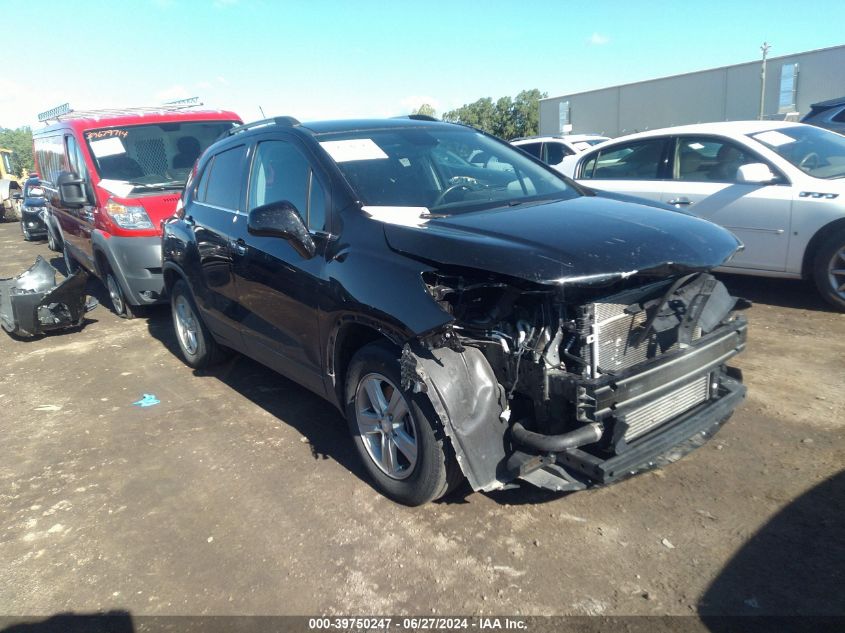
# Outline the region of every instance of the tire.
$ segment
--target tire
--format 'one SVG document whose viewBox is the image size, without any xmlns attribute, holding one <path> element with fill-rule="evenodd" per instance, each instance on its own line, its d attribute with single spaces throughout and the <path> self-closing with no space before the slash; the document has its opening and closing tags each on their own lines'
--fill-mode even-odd
<svg viewBox="0 0 845 633">
<path fill-rule="evenodd" d="M 48 224 L 47 231 L 47 244 L 50 251 L 57 252 L 61 250 L 55 237 L 53 230 L 52 230 Z"/>
<path fill-rule="evenodd" d="M 67 276 L 69 276 L 76 272 L 79 268 L 79 265 L 73 257 L 69 251 L 67 243 L 65 243 L 62 250 L 65 266 L 66 266 Z"/>
<path fill-rule="evenodd" d="M 408 392 L 401 389 L 399 354 L 395 348 L 379 343 L 365 346 L 355 354 L 349 365 L 345 387 L 346 417 L 353 440 L 365 468 L 380 491 L 393 500 L 409 506 L 418 506 L 441 497 L 463 480 L 451 446 L 437 420 L 432 408 L 425 395 Z M 386 418 L 391 408 L 396 415 Z"/>
<path fill-rule="evenodd" d="M 20 225 L 23 236 L 24 241 L 28 241 L 26 242 L 32 241 L 32 237 L 26 228 L 23 220 L 21 220 Z"/>
<path fill-rule="evenodd" d="M 819 292 L 824 299 L 841 311 L 845 311 L 845 230 L 839 230 L 823 241 L 814 258 L 813 271 L 814 280 Z"/>
<path fill-rule="evenodd" d="M 127 319 L 133 319 L 140 315 L 140 306 L 135 306 L 129 303 L 122 288 L 113 271 L 109 270 L 106 275 L 105 283 L 112 305 L 113 311 L 122 318 Z"/>
<path fill-rule="evenodd" d="M 170 293 L 171 301 L 171 310 L 176 337 L 184 362 L 195 369 L 204 369 L 220 362 L 226 357 L 226 350 L 216 342 L 199 315 L 196 304 L 186 282 L 180 279 L 174 285 Z"/>
</svg>

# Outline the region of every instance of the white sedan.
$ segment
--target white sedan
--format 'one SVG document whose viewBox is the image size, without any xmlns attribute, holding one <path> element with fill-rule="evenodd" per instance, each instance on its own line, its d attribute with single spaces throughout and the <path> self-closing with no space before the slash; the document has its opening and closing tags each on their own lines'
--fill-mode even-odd
<svg viewBox="0 0 845 633">
<path fill-rule="evenodd" d="M 639 196 L 676 206 L 730 229 L 746 246 L 722 269 L 728 272 L 779 277 L 813 279 L 823 297 L 840 309 L 845 311 L 845 136 L 805 124 L 765 121 L 741 121 L 691 125 L 655 130 L 617 138 L 565 159 L 560 171 L 590 188 Z"/>
</svg>

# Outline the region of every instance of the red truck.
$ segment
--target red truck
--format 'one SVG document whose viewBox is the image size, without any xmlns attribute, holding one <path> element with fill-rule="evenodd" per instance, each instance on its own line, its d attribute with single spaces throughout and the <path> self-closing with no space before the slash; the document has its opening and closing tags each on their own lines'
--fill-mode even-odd
<svg viewBox="0 0 845 633">
<path fill-rule="evenodd" d="M 223 133 L 242 122 L 236 114 L 230 111 L 186 109 L 183 105 L 119 110 L 73 111 L 65 105 L 38 116 L 47 126 L 33 133 L 34 157 L 46 193 L 48 240 L 52 250 L 62 250 L 69 273 L 81 266 L 101 279 L 107 287 L 115 312 L 126 319 L 135 316 L 139 307 L 160 302 L 165 297 L 161 265 L 160 222 L 173 213 L 189 174 L 200 154 Z"/>
</svg>

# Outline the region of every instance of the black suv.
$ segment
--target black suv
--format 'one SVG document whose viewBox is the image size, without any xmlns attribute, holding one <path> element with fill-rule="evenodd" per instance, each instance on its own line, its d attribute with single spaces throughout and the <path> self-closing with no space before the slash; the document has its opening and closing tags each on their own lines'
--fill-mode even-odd
<svg viewBox="0 0 845 633">
<path fill-rule="evenodd" d="M 201 368 L 219 359 L 225 347 L 243 352 L 332 402 L 345 416 L 366 468 L 382 492 L 405 504 L 420 504 L 443 495 L 466 477 L 475 491 L 501 488 L 518 479 L 552 490 L 574 490 L 610 482 L 691 450 L 718 429 L 745 395 L 739 372 L 724 365 L 745 346 L 746 320 L 735 312 L 741 306 L 707 270 L 725 263 L 741 245 L 732 234 L 713 224 L 681 213 L 594 195 L 508 144 L 472 128 L 416 118 L 306 123 L 283 117 L 234 128 L 204 153 L 187 185 L 180 208 L 163 228 L 163 268 L 180 348 L 188 365 Z M 481 166 L 470 159 L 481 152 L 488 158 Z"/>
<path fill-rule="evenodd" d="M 811 105 L 811 110 L 800 121 L 804 123 L 828 129 L 841 134 L 845 134 L 845 97 L 838 98 L 816 103 Z"/>
</svg>

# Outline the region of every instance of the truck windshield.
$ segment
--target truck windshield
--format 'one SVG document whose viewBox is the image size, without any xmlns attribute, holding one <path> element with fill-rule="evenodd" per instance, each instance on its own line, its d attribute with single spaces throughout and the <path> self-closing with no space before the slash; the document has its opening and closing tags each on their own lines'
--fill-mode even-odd
<svg viewBox="0 0 845 633">
<path fill-rule="evenodd" d="M 365 205 L 380 206 L 424 207 L 433 212 L 447 214 L 544 200 L 576 197 L 579 193 L 562 178 L 508 145 L 470 129 L 427 126 L 428 127 L 347 132 L 321 135 L 319 139 L 321 146 L 337 165 L 350 185 Z"/>
<path fill-rule="evenodd" d="M 809 175 L 816 178 L 833 179 L 845 177 L 845 136 L 823 129 L 808 125 L 798 125 L 752 134 L 752 138 L 761 143 Z"/>
<path fill-rule="evenodd" d="M 97 171 L 102 179 L 130 182 L 142 188 L 182 188 L 190 170 L 201 153 L 219 136 L 236 124 L 230 121 L 191 121 L 136 125 L 130 125 L 86 131 L 85 138 Z"/>
</svg>

